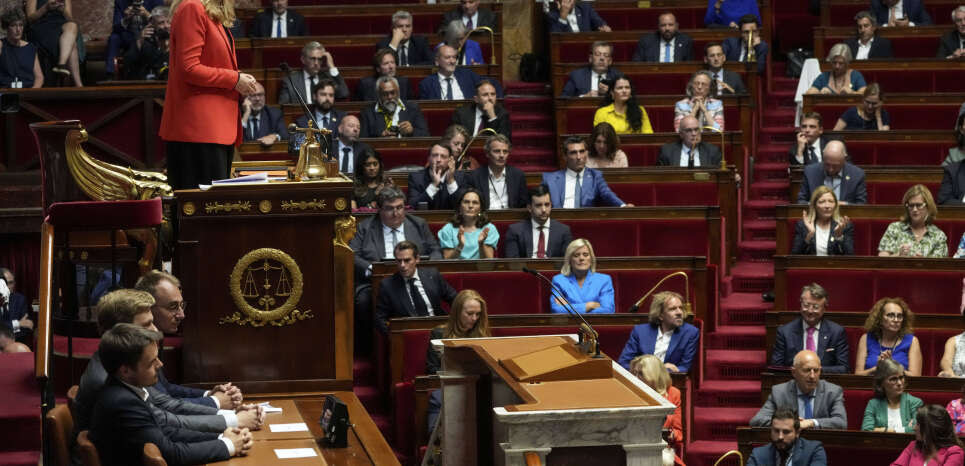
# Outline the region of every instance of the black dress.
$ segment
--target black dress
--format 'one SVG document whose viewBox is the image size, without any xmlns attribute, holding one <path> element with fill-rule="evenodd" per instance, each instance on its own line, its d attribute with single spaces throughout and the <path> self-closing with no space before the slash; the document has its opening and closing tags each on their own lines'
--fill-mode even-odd
<svg viewBox="0 0 965 466">
<path fill-rule="evenodd" d="M 28 41 L 37 45 L 54 60 L 59 59 L 59 41 L 62 31 L 62 27 L 67 21 L 62 12 L 52 10 L 47 12 L 39 19 L 29 24 L 27 35 Z M 47 0 L 37 0 L 37 10 L 47 3 Z"/>
<path fill-rule="evenodd" d="M 0 88 L 6 88 L 10 87 L 15 78 L 22 82 L 22 88 L 31 88 L 34 84 L 34 65 L 37 54 L 37 47 L 33 44 L 28 42 L 27 45 L 21 46 L 14 45 L 9 41 L 4 38 L 2 51 L 0 51 Z"/>
</svg>

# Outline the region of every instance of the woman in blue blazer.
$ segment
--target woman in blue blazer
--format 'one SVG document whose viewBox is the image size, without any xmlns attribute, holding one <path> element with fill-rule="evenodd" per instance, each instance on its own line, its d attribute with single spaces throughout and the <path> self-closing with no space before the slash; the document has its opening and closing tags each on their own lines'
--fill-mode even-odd
<svg viewBox="0 0 965 466">
<path fill-rule="evenodd" d="M 684 305 L 683 297 L 676 292 L 667 291 L 654 294 L 651 302 L 649 318 L 649 323 L 638 325 L 634 327 L 618 361 L 624 367 L 628 369 L 631 361 L 640 354 L 653 354 L 661 359 L 667 369 L 672 372 L 688 372 L 696 355 L 700 331 L 696 327 L 683 321 L 690 315 Z M 657 346 L 658 339 L 662 339 L 659 353 Z M 669 342 L 664 341 L 669 337 Z"/>
<path fill-rule="evenodd" d="M 561 292 L 566 302 L 576 311 L 580 313 L 615 313 L 614 294 L 611 277 L 606 274 L 595 272 L 596 259 L 591 245 L 588 240 L 580 238 L 573 241 L 569 244 L 565 252 L 563 265 L 559 274 L 553 277 L 552 282 Z M 551 308 L 554 313 L 568 313 L 563 304 L 558 298 L 551 296 L 550 300 Z"/>
</svg>

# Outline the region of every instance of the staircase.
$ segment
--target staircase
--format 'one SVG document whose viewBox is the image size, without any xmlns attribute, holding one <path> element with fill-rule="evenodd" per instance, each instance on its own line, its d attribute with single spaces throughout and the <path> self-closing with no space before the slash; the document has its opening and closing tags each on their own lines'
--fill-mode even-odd
<svg viewBox="0 0 965 466">
<path fill-rule="evenodd" d="M 749 198 L 743 205 L 743 239 L 740 243 L 737 262 L 723 283 L 717 331 L 705 335 L 705 349 L 704 380 L 695 396 L 691 443 L 687 450 L 687 465 L 710 465 L 725 452 L 736 449 L 736 427 L 745 426 L 762 405 L 760 375 L 766 365 L 764 314 L 774 305 L 763 301 L 760 293 L 774 289 L 773 256 L 775 252 L 775 205 L 787 203 L 789 190 L 787 150 L 793 139 L 792 131 L 795 112 L 793 99 L 796 80 L 783 77 L 783 67 L 775 63 L 774 91 L 765 94 L 758 138 L 758 149 L 754 164 L 753 179 L 749 179 Z"/>
</svg>

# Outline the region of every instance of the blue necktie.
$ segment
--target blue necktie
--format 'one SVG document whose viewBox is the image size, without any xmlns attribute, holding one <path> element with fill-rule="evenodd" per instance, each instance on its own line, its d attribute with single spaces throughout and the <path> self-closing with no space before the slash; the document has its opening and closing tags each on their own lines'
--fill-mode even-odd
<svg viewBox="0 0 965 466">
<path fill-rule="evenodd" d="M 276 37 L 280 38 L 281 36 L 282 38 L 282 20 L 281 16 L 277 16 L 276 27 Z"/>
<path fill-rule="evenodd" d="M 447 94 L 445 100 L 453 100 L 453 94 L 452 79 L 451 77 L 447 77 L 446 79 L 445 77 L 446 83 L 446 92 Z"/>
<path fill-rule="evenodd" d="M 577 173 L 576 180 L 575 190 L 574 195 L 574 207 L 577 208 L 581 207 L 582 188 L 581 183 L 581 173 Z"/>
<path fill-rule="evenodd" d="M 665 46 L 664 57 L 664 62 L 667 63 L 671 62 L 671 46 L 669 42 L 667 42 Z"/>
<path fill-rule="evenodd" d="M 804 412 L 803 419 L 813 419 L 813 408 L 811 402 L 813 396 L 805 394 L 800 394 L 799 397 L 803 403 L 804 407 Z"/>
</svg>

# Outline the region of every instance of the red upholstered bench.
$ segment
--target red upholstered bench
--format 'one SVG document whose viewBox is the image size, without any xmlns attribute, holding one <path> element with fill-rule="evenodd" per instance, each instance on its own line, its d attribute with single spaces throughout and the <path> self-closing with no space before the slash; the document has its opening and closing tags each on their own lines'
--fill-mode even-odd
<svg viewBox="0 0 965 466">
<path fill-rule="evenodd" d="M 38 393 L 34 369 L 34 360 L 36 356 L 33 352 L 0 354 L 0 375 L 0 391 L 3 395 L 3 403 L 0 403 L 0 432 L 4 432 L 0 444 L 0 452 L 4 453 L 0 458 L 0 463 L 33 456 L 35 465 L 38 452 L 42 449 L 41 436 L 40 397 Z"/>
<path fill-rule="evenodd" d="M 854 26 L 853 18 L 860 11 L 869 9 L 867 2 L 856 2 L 848 0 L 832 0 L 830 3 L 831 12 L 830 17 L 830 26 Z M 936 24 L 948 24 L 950 21 L 950 16 L 951 12 L 959 3 L 948 2 L 944 1 L 934 1 L 922 6 L 929 14 Z M 936 43 L 931 43 L 926 49 L 933 52 L 937 45 Z M 897 57 L 912 56 L 914 55 L 900 55 L 897 53 L 898 49 L 894 49 Z"/>
<path fill-rule="evenodd" d="M 889 113 L 891 121 L 890 127 L 896 129 L 911 130 L 916 129 L 927 130 L 948 127 L 948 122 L 954 122 L 957 115 L 958 106 L 921 104 L 917 105 L 896 105 L 889 102 L 890 89 L 885 88 L 885 96 L 883 108 Z M 842 104 L 820 104 L 813 108 L 822 115 L 825 128 L 833 128 L 838 118 L 854 105 Z M 914 164 L 910 162 L 905 164 Z"/>
<path fill-rule="evenodd" d="M 897 220 L 897 218 L 889 219 L 875 219 L 850 217 L 854 225 L 854 243 L 855 255 L 862 256 L 878 256 L 878 246 L 883 235 L 889 224 Z M 940 214 L 934 224 L 947 235 L 949 255 L 953 255 L 965 229 L 965 220 L 953 219 L 944 219 Z M 784 222 L 788 233 L 788 247 L 784 250 L 778 250 L 776 254 L 789 254 L 793 239 L 795 228 L 798 218 L 785 218 Z M 883 194 L 886 190 L 878 188 L 877 193 Z M 898 196 L 903 195 L 905 189 L 900 189 Z M 900 198 L 897 202 L 890 202 L 887 204 L 900 204 Z"/>
<path fill-rule="evenodd" d="M 594 6 L 596 10 L 612 29 L 616 31 L 631 30 L 651 30 L 656 28 L 659 16 L 670 9 L 658 8 L 627 8 L 617 3 L 610 4 L 597 2 Z M 704 27 L 703 19 L 706 12 L 706 5 L 694 7 L 690 6 L 676 6 L 672 9 L 681 29 L 692 29 Z"/>
</svg>

